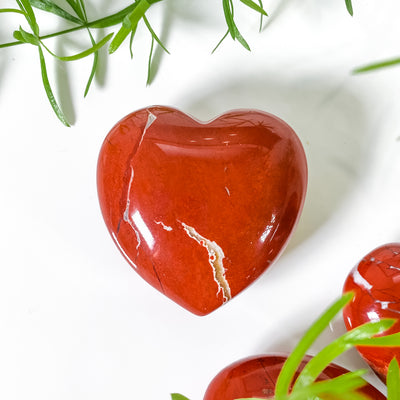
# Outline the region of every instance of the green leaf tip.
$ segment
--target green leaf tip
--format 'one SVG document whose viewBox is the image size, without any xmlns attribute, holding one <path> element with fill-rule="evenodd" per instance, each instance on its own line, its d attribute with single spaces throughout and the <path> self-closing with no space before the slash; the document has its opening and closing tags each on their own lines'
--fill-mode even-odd
<svg viewBox="0 0 400 400">
<path fill-rule="evenodd" d="M 386 381 L 388 390 L 387 396 L 387 400 L 400 400 L 400 371 L 398 362 L 396 358 L 393 358 L 389 365 L 387 375 Z"/>
<path fill-rule="evenodd" d="M 348 12 L 352 17 L 353 15 L 353 11 L 352 0 L 345 0 L 346 7 Z"/>
<path fill-rule="evenodd" d="M 47 70 L 44 55 L 41 47 L 38 45 L 40 63 L 41 69 L 42 80 L 45 91 L 51 106 L 53 110 L 58 118 L 66 127 L 70 127 L 70 125 L 61 109 L 58 104 L 51 88 L 47 73 Z"/>
<path fill-rule="evenodd" d="M 282 397 L 288 394 L 290 385 L 300 364 L 310 347 L 321 334 L 337 314 L 350 302 L 354 295 L 352 292 L 346 293 L 333 303 L 311 326 L 301 339 L 291 354 L 286 361 L 278 378 L 276 385 L 276 395 Z"/>
<path fill-rule="evenodd" d="M 352 71 L 354 75 L 355 74 L 368 72 L 389 67 L 398 66 L 400 65 L 400 57 L 395 58 L 379 62 L 373 63 L 360 67 L 357 68 Z"/>
<path fill-rule="evenodd" d="M 191 400 L 189 399 L 183 395 L 178 393 L 172 393 L 171 396 L 171 400 Z"/>
</svg>

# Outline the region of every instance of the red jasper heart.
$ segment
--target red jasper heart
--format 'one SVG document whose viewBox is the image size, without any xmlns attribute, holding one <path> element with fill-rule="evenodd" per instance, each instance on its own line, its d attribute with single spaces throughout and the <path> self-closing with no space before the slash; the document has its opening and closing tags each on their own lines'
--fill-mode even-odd
<svg viewBox="0 0 400 400">
<path fill-rule="evenodd" d="M 207 389 L 203 400 L 229 400 L 253 398 L 272 399 L 275 393 L 275 386 L 281 370 L 287 358 L 286 355 L 274 354 L 249 357 L 238 361 L 226 367 L 216 375 L 209 385 Z M 329 364 L 318 378 L 317 381 L 332 379 L 349 372 L 349 371 L 335 364 Z M 358 391 L 367 397 L 364 399 L 377 400 L 386 400 L 386 397 L 382 394 L 370 384 L 367 384 Z M 310 356 L 306 356 L 300 366 L 293 380 L 295 380 L 300 372 L 311 358 Z"/>
<path fill-rule="evenodd" d="M 294 131 L 285 123 L 276 117 L 260 111 L 244 110 L 229 112 L 208 123 L 202 123 L 177 110 L 166 107 L 150 107 L 130 114 L 115 125 L 106 138 L 100 152 L 97 172 L 98 192 L 102 213 L 111 236 L 122 253 L 131 265 L 148 283 L 185 308 L 198 315 L 208 314 L 235 296 L 261 275 L 283 250 L 295 226 L 302 208 L 306 191 L 307 171 L 306 160 L 302 146 Z"/>
<path fill-rule="evenodd" d="M 398 320 L 400 316 L 400 243 L 383 245 L 377 248 L 364 257 L 352 270 L 347 278 L 344 287 L 344 292 L 353 291 L 355 296 L 343 312 L 344 319 L 347 329 L 351 329 L 367 322 L 374 321 L 384 318 L 393 318 Z M 388 366 L 394 356 L 400 363 L 400 347 L 358 347 L 359 352 L 380 378 L 385 382 Z M 400 332 L 400 321 L 397 321 L 384 335 Z"/>
</svg>

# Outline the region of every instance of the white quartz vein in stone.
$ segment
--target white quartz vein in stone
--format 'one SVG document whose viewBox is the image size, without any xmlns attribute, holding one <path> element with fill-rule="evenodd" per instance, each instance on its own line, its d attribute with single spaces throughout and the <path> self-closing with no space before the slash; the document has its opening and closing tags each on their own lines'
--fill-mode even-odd
<svg viewBox="0 0 400 400">
<path fill-rule="evenodd" d="M 140 235 L 130 214 L 131 190 L 133 180 L 135 174 L 133 168 L 131 164 L 131 174 L 128 186 L 126 202 L 126 206 L 123 215 L 123 220 L 128 223 L 134 232 L 136 236 L 137 241 L 136 250 L 138 250 L 141 244 L 141 239 Z M 148 110 L 148 117 L 144 128 L 139 140 L 135 154 L 136 154 L 140 147 L 144 139 L 144 137 L 149 127 L 153 124 L 157 117 Z"/>
<path fill-rule="evenodd" d="M 172 231 L 173 229 L 172 227 L 165 224 L 161 221 L 158 221 L 154 220 L 154 221 L 157 225 L 161 225 L 164 230 L 168 231 Z"/>
<path fill-rule="evenodd" d="M 150 126 L 154 123 L 157 118 L 156 116 L 149 111 L 148 112 L 148 116 L 146 124 L 144 128 L 141 136 L 139 141 L 138 148 L 139 150 L 140 145 L 141 145 L 145 135 Z"/>
<path fill-rule="evenodd" d="M 202 246 L 205 247 L 208 253 L 208 259 L 209 263 L 212 268 L 214 279 L 218 286 L 218 290 L 217 295 L 222 291 L 224 302 L 231 300 L 231 292 L 230 287 L 225 275 L 226 270 L 223 265 L 223 260 L 225 256 L 223 251 L 221 247 L 215 242 L 208 239 L 199 234 L 194 228 L 180 221 L 179 221 L 190 238 L 194 239 L 198 243 Z"/>
<path fill-rule="evenodd" d="M 126 205 L 123 215 L 123 220 L 128 223 L 136 235 L 137 241 L 136 249 L 137 251 L 141 244 L 141 239 L 139 233 L 136 228 L 134 223 L 130 215 L 130 196 L 131 188 L 134 177 L 134 170 L 132 166 L 131 167 L 131 174 L 128 186 L 127 194 Z"/>
</svg>

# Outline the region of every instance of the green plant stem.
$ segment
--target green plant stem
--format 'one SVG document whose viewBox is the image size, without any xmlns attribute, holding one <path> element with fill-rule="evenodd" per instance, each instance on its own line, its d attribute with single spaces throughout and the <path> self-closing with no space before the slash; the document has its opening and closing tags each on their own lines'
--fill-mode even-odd
<svg viewBox="0 0 400 400">
<path fill-rule="evenodd" d="M 40 40 L 44 40 L 71 33 L 84 29 L 93 28 L 102 28 L 114 26 L 122 22 L 124 17 L 135 9 L 137 5 L 136 2 L 122 10 L 109 16 L 98 19 L 90 22 L 84 23 L 78 26 L 71 28 L 55 32 L 50 34 L 38 36 Z M 7 43 L 0 44 L 0 48 L 4 48 L 9 47 L 20 45 L 26 43 L 19 41 L 16 41 Z M 164 0 L 148 0 L 147 2 L 151 5 L 158 2 L 162 1 Z"/>
</svg>

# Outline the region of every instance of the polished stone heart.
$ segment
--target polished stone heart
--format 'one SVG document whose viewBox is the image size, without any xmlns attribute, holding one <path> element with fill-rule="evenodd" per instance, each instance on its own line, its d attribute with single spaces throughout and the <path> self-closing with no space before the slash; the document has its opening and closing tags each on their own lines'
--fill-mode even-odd
<svg viewBox="0 0 400 400">
<path fill-rule="evenodd" d="M 298 220 L 304 201 L 307 177 L 306 159 L 301 143 L 292 129 L 284 122 L 271 114 L 252 110 L 231 111 L 207 123 L 197 121 L 177 110 L 166 107 L 150 107 L 130 114 L 115 125 L 106 138 L 100 152 L 97 173 L 99 199 L 104 220 L 115 243 L 133 268 L 150 284 L 180 305 L 198 315 L 208 314 L 237 295 L 263 273 L 283 250 Z"/>
<path fill-rule="evenodd" d="M 346 280 L 344 287 L 344 292 L 352 291 L 354 295 L 353 299 L 343 311 L 344 321 L 349 330 L 365 323 L 379 320 L 385 318 L 393 318 L 397 321 L 390 330 L 384 333 L 384 335 L 400 332 L 400 243 L 393 243 L 378 247 L 364 257 L 352 270 Z M 367 347 L 357 348 L 362 356 L 381 379 L 385 383 L 389 363 L 395 357 L 400 364 L 400 347 Z"/>
</svg>

